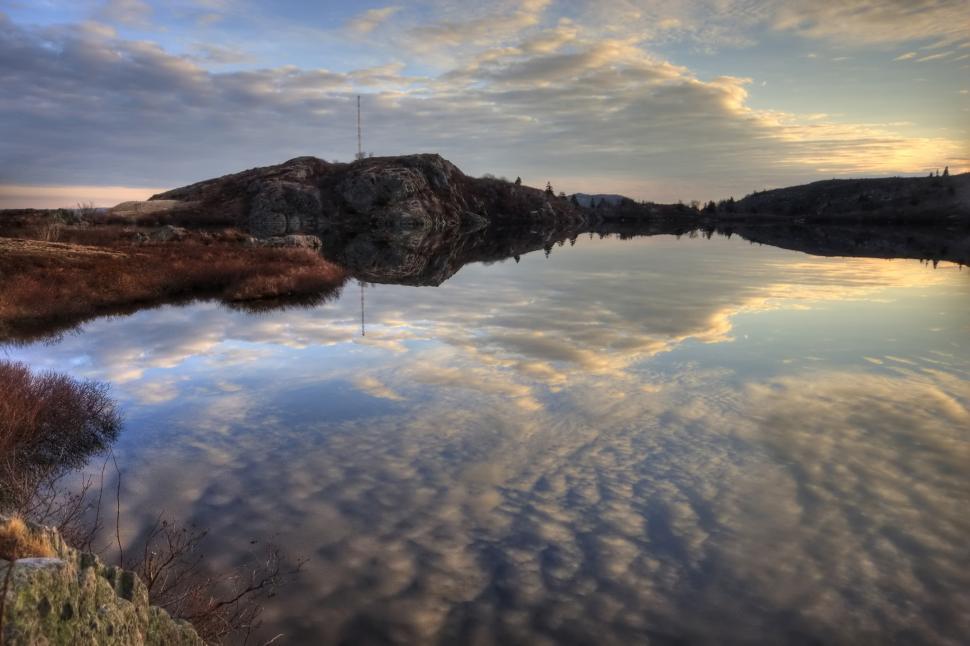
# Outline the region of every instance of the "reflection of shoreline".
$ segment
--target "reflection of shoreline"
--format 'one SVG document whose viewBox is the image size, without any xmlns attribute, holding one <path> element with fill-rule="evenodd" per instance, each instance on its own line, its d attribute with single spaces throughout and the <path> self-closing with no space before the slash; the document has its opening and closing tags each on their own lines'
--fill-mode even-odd
<svg viewBox="0 0 970 646">
<path fill-rule="evenodd" d="M 895 258 L 970 264 L 970 230 L 929 227 L 842 225 L 815 226 L 771 218 L 730 220 L 723 217 L 715 226 L 702 218 L 684 216 L 642 221 L 631 219 L 602 219 L 594 222 L 555 228 L 531 226 L 517 227 L 491 227 L 468 234 L 445 233 L 420 230 L 409 232 L 373 230 L 335 230 L 324 241 L 325 255 L 346 267 L 358 278 L 368 282 L 410 285 L 441 285 L 468 263 L 497 261 L 518 257 L 542 249 L 548 252 L 556 245 L 583 235 L 617 236 L 624 239 L 662 235 L 739 235 L 748 240 L 814 255 L 888 259 Z"/>
<path fill-rule="evenodd" d="M 970 232 L 927 227 L 879 227 L 795 224 L 775 218 L 720 220 L 715 224 L 692 216 L 656 218 L 648 222 L 618 218 L 554 227 L 533 223 L 522 227 L 492 226 L 470 233 L 452 231 L 371 229 L 334 229 L 323 236 L 323 255 L 345 268 L 355 277 L 366 282 L 421 286 L 438 286 L 450 279 L 466 264 L 480 262 L 491 263 L 541 250 L 550 253 L 554 247 L 588 233 L 625 239 L 661 235 L 738 235 L 751 241 L 814 255 L 883 258 L 907 258 L 970 264 Z M 7 333 L 7 341 L 31 342 L 69 330 L 89 319 L 105 316 L 130 314 L 141 309 L 171 303 L 189 302 L 207 296 L 201 293 L 161 296 L 155 300 L 102 306 L 95 312 L 49 319 L 39 316 Z M 264 310 L 303 304 L 316 305 L 329 295 L 305 298 L 295 297 L 254 302 L 249 308 Z"/>
</svg>

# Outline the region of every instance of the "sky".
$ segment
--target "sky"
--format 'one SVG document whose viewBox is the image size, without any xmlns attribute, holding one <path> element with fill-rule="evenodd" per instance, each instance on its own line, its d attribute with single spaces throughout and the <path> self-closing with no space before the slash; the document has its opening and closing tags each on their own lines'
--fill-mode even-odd
<svg viewBox="0 0 970 646">
<path fill-rule="evenodd" d="M 0 0 L 0 208 L 69 206 L 81 202 L 109 205 L 218 175 L 307 155 L 349 162 L 356 151 L 355 96 L 362 95 L 365 150 L 380 156 L 437 151 L 471 176 L 491 173 L 571 192 L 620 193 L 639 199 L 666 201 L 736 197 L 758 190 L 829 178 L 970 171 L 970 0 L 710 0 L 539 0 L 372 2 L 213 0 Z"/>
</svg>

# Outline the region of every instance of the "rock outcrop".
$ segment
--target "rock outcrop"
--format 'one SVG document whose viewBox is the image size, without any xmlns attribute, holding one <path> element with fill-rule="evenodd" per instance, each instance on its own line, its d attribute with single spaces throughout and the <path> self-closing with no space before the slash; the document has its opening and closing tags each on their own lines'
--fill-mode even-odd
<svg viewBox="0 0 970 646">
<path fill-rule="evenodd" d="M 350 163 L 331 163 L 312 157 L 300 157 L 275 166 L 257 168 L 198 183 L 153 196 L 149 202 L 165 202 L 167 209 L 182 212 L 197 211 L 201 218 L 231 221 L 261 238 L 301 234 L 320 234 L 335 227 L 372 228 L 402 231 L 413 230 L 466 232 L 481 228 L 492 222 L 573 221 L 582 219 L 581 211 L 569 203 L 536 189 L 493 179 L 477 179 L 466 176 L 453 164 L 436 154 L 420 154 L 396 157 L 367 158 Z M 150 211 L 150 207 L 126 206 L 125 212 Z"/>
<path fill-rule="evenodd" d="M 30 526 L 54 556 L 43 558 L 23 558 L 11 562 L 0 558 L 1 604 L 0 640 L 5 646 L 58 645 L 115 645 L 200 646 L 204 644 L 190 624 L 170 617 L 164 610 L 150 605 L 146 588 L 133 572 L 105 565 L 94 555 L 80 552 L 66 545 L 56 530 Z"/>
</svg>

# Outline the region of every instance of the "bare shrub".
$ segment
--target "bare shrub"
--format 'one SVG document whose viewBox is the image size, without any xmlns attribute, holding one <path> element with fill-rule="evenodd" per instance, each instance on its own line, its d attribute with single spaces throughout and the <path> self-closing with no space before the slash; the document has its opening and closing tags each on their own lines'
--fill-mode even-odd
<svg viewBox="0 0 970 646">
<path fill-rule="evenodd" d="M 81 220 L 89 220 L 98 213 L 98 211 L 93 202 L 78 202 L 74 211 L 77 218 Z"/>
<path fill-rule="evenodd" d="M 0 486 L 0 507 L 23 511 L 29 508 L 40 483 L 53 480 L 54 487 L 59 476 L 67 470 L 81 466 L 94 454 L 106 449 L 118 434 L 121 426 L 121 414 L 108 394 L 108 386 L 102 382 L 78 380 L 65 375 L 49 372 L 35 374 L 24 364 L 0 360 Z"/>
<path fill-rule="evenodd" d="M 212 574 L 204 565 L 204 554 L 200 548 L 208 532 L 192 526 L 183 526 L 159 516 L 142 541 L 138 561 L 130 566 L 146 585 L 152 603 L 165 609 L 173 616 L 190 621 L 206 643 L 222 643 L 231 638 L 231 643 L 244 643 L 255 629 L 259 627 L 263 599 L 276 594 L 278 587 L 297 575 L 305 562 L 288 563 L 277 547 L 271 545 L 244 564 L 227 572 Z"/>
</svg>

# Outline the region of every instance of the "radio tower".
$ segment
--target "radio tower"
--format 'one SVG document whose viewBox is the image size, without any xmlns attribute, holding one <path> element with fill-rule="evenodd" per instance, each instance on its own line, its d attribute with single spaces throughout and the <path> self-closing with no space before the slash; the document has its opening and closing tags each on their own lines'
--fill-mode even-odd
<svg viewBox="0 0 970 646">
<path fill-rule="evenodd" d="M 357 94 L 357 137 L 358 149 L 356 159 L 358 160 L 363 159 L 362 141 L 361 120 L 361 96 Z"/>
</svg>

